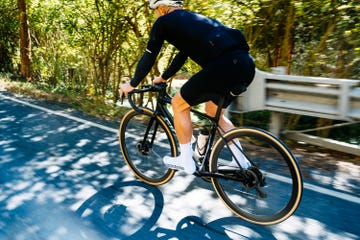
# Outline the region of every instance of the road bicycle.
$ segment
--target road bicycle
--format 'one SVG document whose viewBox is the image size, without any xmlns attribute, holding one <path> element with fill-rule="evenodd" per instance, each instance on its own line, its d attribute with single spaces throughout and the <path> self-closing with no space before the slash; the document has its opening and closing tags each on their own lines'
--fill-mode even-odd
<svg viewBox="0 0 360 240">
<path fill-rule="evenodd" d="M 233 213 L 242 219 L 255 224 L 264 225 L 270 225 L 279 223 L 290 217 L 296 210 L 301 200 L 303 188 L 302 175 L 295 157 L 286 145 L 276 136 L 265 130 L 253 127 L 238 127 L 224 133 L 218 124 L 221 113 L 220 106 L 214 117 L 208 116 L 205 112 L 192 108 L 191 113 L 208 121 L 209 136 L 204 156 L 196 161 L 197 169 L 194 175 L 210 182 L 218 196 Z M 128 99 L 132 108 L 122 118 L 118 132 L 120 147 L 125 161 L 135 176 L 142 181 L 151 185 L 158 186 L 166 183 L 172 179 L 176 171 L 167 167 L 162 160 L 164 156 L 177 156 L 179 147 L 173 125 L 173 117 L 169 108 L 172 98 L 167 92 L 167 83 L 156 85 L 145 85 L 129 93 Z M 240 141 L 240 146 L 236 146 L 251 163 L 251 167 L 243 169 L 236 159 L 236 166 L 229 164 L 236 158 L 229 148 L 229 144 L 236 139 Z M 155 102 L 149 100 L 156 98 Z"/>
</svg>

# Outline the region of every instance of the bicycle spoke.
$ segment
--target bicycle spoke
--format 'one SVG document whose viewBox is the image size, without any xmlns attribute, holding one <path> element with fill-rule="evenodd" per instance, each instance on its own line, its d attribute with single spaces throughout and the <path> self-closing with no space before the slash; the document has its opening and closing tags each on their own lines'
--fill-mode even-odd
<svg viewBox="0 0 360 240">
<path fill-rule="evenodd" d="M 247 220 L 259 224 L 273 224 L 282 221 L 291 215 L 298 206 L 301 196 L 302 187 L 301 176 L 294 159 L 290 152 L 279 142 L 271 136 L 266 134 L 262 131 L 238 130 L 228 135 L 227 141 L 233 138 L 240 140 L 244 154 L 251 161 L 254 166 L 246 170 L 235 170 L 237 167 L 226 167 L 231 163 L 233 155 L 225 143 L 218 142 L 214 149 L 214 151 L 211 168 L 212 172 L 220 172 L 225 175 L 229 175 L 229 179 L 219 178 L 213 178 L 213 184 L 218 194 L 234 213 Z"/>
<path fill-rule="evenodd" d="M 162 122 L 158 118 L 154 118 L 152 112 L 146 113 L 141 113 L 133 111 L 126 116 L 121 125 L 120 130 L 120 143 L 124 156 L 126 162 L 137 177 L 146 182 L 153 185 L 158 185 L 163 184 L 171 179 L 174 173 L 163 163 L 162 158 L 167 155 L 172 156 L 176 148 L 174 140 L 171 134 L 171 130 Z"/>
<path fill-rule="evenodd" d="M 250 190 L 246 189 L 243 187 L 242 186 L 239 190 L 239 188 L 233 187 L 227 184 L 223 184 L 224 191 L 225 190 L 232 191 L 243 194 L 256 198 L 262 198 L 257 194 L 251 193 Z"/>
</svg>

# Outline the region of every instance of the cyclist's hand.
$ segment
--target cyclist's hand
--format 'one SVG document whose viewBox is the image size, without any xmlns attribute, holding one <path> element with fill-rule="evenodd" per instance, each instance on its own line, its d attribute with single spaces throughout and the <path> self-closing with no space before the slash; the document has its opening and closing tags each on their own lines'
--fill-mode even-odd
<svg viewBox="0 0 360 240">
<path fill-rule="evenodd" d="M 155 77 L 152 81 L 152 85 L 156 85 L 162 83 L 166 83 L 166 80 L 161 77 Z"/>
<path fill-rule="evenodd" d="M 120 98 L 124 98 L 123 97 L 128 95 L 128 92 L 130 92 L 135 89 L 135 88 L 128 83 L 126 83 L 122 85 L 119 90 L 120 96 Z"/>
</svg>

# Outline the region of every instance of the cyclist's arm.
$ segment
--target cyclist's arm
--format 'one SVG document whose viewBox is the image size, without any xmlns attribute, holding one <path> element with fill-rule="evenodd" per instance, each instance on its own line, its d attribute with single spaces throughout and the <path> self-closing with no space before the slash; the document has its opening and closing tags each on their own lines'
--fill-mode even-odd
<svg viewBox="0 0 360 240">
<path fill-rule="evenodd" d="M 161 77 L 166 80 L 173 76 L 184 64 L 188 56 L 184 54 L 181 52 L 179 52 L 175 57 L 168 68 L 165 70 Z"/>
<path fill-rule="evenodd" d="M 136 87 L 146 76 L 150 71 L 156 59 L 157 55 L 150 53 L 147 51 L 146 51 L 141 58 L 138 63 L 134 75 L 135 76 L 131 79 L 130 84 L 131 86 Z"/>
<path fill-rule="evenodd" d="M 164 41 L 164 36 L 162 28 L 160 24 L 156 21 L 152 28 L 147 46 L 146 50 L 141 58 L 138 63 L 135 71 L 134 76 L 131 80 L 130 83 L 131 86 L 136 87 L 146 76 L 150 71 L 156 60 Z"/>
</svg>

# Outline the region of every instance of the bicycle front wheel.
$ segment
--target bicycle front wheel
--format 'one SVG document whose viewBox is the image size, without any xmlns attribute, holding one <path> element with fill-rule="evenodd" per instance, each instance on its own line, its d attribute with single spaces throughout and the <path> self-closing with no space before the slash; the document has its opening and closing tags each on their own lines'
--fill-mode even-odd
<svg viewBox="0 0 360 240">
<path fill-rule="evenodd" d="M 162 158 L 165 156 L 176 156 L 177 152 L 177 147 L 174 135 L 169 127 L 161 117 L 154 115 L 154 112 L 143 107 L 140 112 L 133 110 L 133 109 L 126 113 L 120 124 L 118 136 L 121 150 L 125 161 L 136 177 L 148 184 L 157 186 L 167 183 L 174 175 L 175 171 L 168 168 L 163 162 Z"/>
<path fill-rule="evenodd" d="M 223 139 L 219 139 L 214 146 L 210 160 L 210 171 L 223 176 L 221 177 L 212 178 L 212 183 L 218 195 L 234 214 L 245 220 L 260 225 L 268 225 L 280 223 L 292 215 L 298 207 L 301 199 L 303 186 L 301 173 L 295 158 L 291 152 L 282 141 L 270 133 L 261 129 L 253 128 L 237 128 L 225 134 Z M 247 170 L 242 170 L 237 166 L 229 167 L 233 157 L 227 144 L 235 140 L 239 140 L 243 154 L 246 158 L 252 162 L 253 166 Z"/>
</svg>

